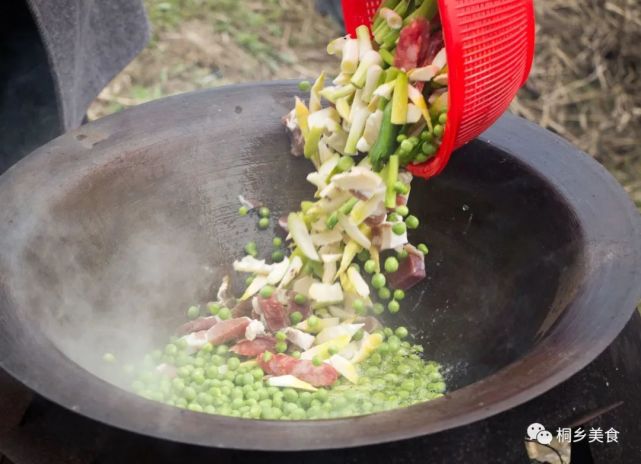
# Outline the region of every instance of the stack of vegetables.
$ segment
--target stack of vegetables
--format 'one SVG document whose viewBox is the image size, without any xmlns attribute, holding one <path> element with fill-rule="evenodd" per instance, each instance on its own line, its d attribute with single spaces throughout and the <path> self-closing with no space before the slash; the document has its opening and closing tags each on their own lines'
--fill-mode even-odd
<svg viewBox="0 0 641 464">
<path fill-rule="evenodd" d="M 245 290 L 238 299 L 230 293 L 230 279 L 225 277 L 214 302 L 206 304 L 206 316 L 198 305 L 189 309 L 190 322 L 182 326 L 170 344 L 148 356 L 142 373 L 135 380 L 132 388 L 143 396 L 196 411 L 267 419 L 307 419 L 348 416 L 414 404 L 441 396 L 445 388 L 438 364 L 422 360 L 422 346 L 410 344 L 406 327 L 384 328 L 377 317 L 385 312 L 398 313 L 407 291 L 425 277 L 426 244 L 410 245 L 407 232 L 419 228 L 419 221 L 407 208 L 412 177 L 404 168 L 408 163 L 425 161 L 436 152 L 446 123 L 447 69 L 434 0 L 386 0 L 373 21 L 373 41 L 367 26 L 357 28 L 357 38 L 342 37 L 328 44 L 328 52 L 342 56 L 340 75 L 326 88 L 323 73 L 311 87 L 308 104 L 297 98 L 294 109 L 283 119 L 292 138 L 292 152 L 310 159 L 316 169 L 306 177 L 316 188 L 314 201 L 302 201 L 299 211 L 289 213 L 279 221 L 286 237 L 274 237 L 271 259 L 261 259 L 254 241 L 245 246 L 246 255 L 232 264 L 235 271 L 245 276 Z M 259 230 L 269 227 L 270 209 L 255 206 L 241 197 L 240 215 L 257 214 Z"/>
</svg>

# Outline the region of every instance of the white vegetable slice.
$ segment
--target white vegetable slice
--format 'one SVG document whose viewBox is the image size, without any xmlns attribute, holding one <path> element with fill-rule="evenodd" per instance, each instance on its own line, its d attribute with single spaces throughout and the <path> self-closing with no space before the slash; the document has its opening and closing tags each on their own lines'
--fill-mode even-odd
<svg viewBox="0 0 641 464">
<path fill-rule="evenodd" d="M 333 284 L 313 283 L 309 289 L 309 297 L 314 301 L 321 304 L 327 305 L 342 302 L 344 297 L 340 284 Z"/>
<path fill-rule="evenodd" d="M 349 267 L 347 271 L 347 275 L 349 279 L 354 287 L 356 293 L 362 297 L 367 297 L 370 295 L 370 291 L 369 286 L 363 278 L 358 270 L 353 267 Z"/>
<path fill-rule="evenodd" d="M 292 375 L 284 375 L 280 376 L 272 376 L 267 379 L 267 384 L 270 386 L 277 387 L 292 388 L 306 390 L 311 391 L 315 391 L 318 389 L 308 383 L 303 381 Z"/>
<path fill-rule="evenodd" d="M 313 333 L 317 333 L 326 328 L 338 325 L 340 322 L 339 318 L 335 317 L 330 318 L 320 318 L 317 326 L 315 326 L 313 330 L 309 328 L 307 320 L 303 321 L 296 325 L 296 328 L 308 332 Z"/>
<path fill-rule="evenodd" d="M 354 384 L 358 383 L 359 376 L 355 367 L 351 362 L 339 355 L 335 354 L 328 359 L 327 362 L 329 364 L 344 377 L 349 381 Z"/>
<path fill-rule="evenodd" d="M 289 258 L 285 256 L 282 261 L 274 264 L 272 270 L 267 277 L 267 282 L 271 285 L 275 285 L 279 283 L 283 279 L 286 274 L 289 267 Z"/>
<path fill-rule="evenodd" d="M 336 130 L 340 121 L 340 116 L 334 107 L 328 107 L 311 113 L 308 117 L 308 124 L 310 128 L 315 127 L 322 128 L 331 132 L 332 131 Z"/>
<path fill-rule="evenodd" d="M 303 264 L 302 259 L 298 256 L 294 256 L 290 261 L 289 266 L 284 276 L 280 282 L 279 287 L 280 289 L 288 285 L 298 274 L 302 268 Z"/>
<path fill-rule="evenodd" d="M 413 69 L 408 72 L 408 77 L 410 81 L 420 81 L 424 82 L 431 81 L 436 75 L 440 70 L 437 66 L 433 65 L 429 65 L 422 67 Z"/>
<path fill-rule="evenodd" d="M 341 336 L 348 335 L 350 338 L 364 326 L 362 323 L 358 324 L 347 324 L 343 323 L 336 326 L 326 328 L 319 332 L 315 340 L 315 344 L 318 345 L 326 342 Z"/>
<path fill-rule="evenodd" d="M 414 123 L 418 122 L 421 118 L 422 114 L 421 110 L 415 105 L 413 103 L 409 103 L 407 109 L 407 113 L 406 120 L 407 118 L 407 123 Z"/>
<path fill-rule="evenodd" d="M 284 331 L 286 336 L 289 341 L 303 350 L 308 350 L 314 344 L 315 338 L 314 336 L 295 328 L 287 327 Z"/>
<path fill-rule="evenodd" d="M 308 296 L 310 286 L 316 281 L 310 276 L 306 275 L 301 277 L 294 282 L 292 286 L 292 290 L 303 295 Z"/>
<path fill-rule="evenodd" d="M 332 40 L 328 44 L 326 50 L 329 55 L 342 54 L 344 47 L 348 40 L 350 40 L 350 35 L 345 35 Z"/>
<path fill-rule="evenodd" d="M 384 98 L 388 101 L 390 99 L 395 85 L 396 80 L 395 79 L 391 81 L 381 85 L 374 90 L 374 95 L 380 97 Z"/>
<path fill-rule="evenodd" d="M 351 361 L 352 359 L 358 351 L 360 347 L 360 346 L 359 342 L 351 341 L 349 344 L 338 353 L 339 354 L 346 359 Z"/>
<path fill-rule="evenodd" d="M 446 73 L 442 74 L 440 74 L 434 77 L 433 82 L 438 83 L 436 84 L 447 85 L 448 83 L 448 74 Z"/>
<path fill-rule="evenodd" d="M 394 249 L 407 243 L 408 241 L 407 234 L 406 230 L 403 234 L 398 235 L 393 232 L 392 228 L 393 224 L 389 222 L 385 222 L 379 226 L 379 232 L 380 236 L 379 249 L 381 250 Z"/>
<path fill-rule="evenodd" d="M 327 144 L 325 140 L 325 139 L 324 135 L 319 141 L 318 145 L 319 153 L 319 157 L 321 164 L 321 165 L 330 159 L 334 154 L 333 150 L 330 149 Z"/>
<path fill-rule="evenodd" d="M 339 214 L 339 223 L 343 228 L 349 237 L 357 243 L 362 247 L 367 249 L 371 246 L 371 242 L 369 238 L 365 235 L 353 221 L 350 217 Z"/>
<path fill-rule="evenodd" d="M 318 207 L 322 212 L 329 213 L 333 212 L 337 209 L 351 197 L 351 194 L 348 192 L 343 192 L 330 199 L 326 197 L 322 199 L 318 202 Z"/>
<path fill-rule="evenodd" d="M 332 254 L 321 254 L 321 258 L 323 262 L 324 263 L 337 262 L 342 258 L 342 254 L 338 253 L 334 253 Z"/>
<path fill-rule="evenodd" d="M 355 72 L 358 66 L 359 54 L 358 43 L 356 39 L 347 39 L 342 49 L 343 53 L 341 64 L 341 70 L 342 72 L 351 74 Z"/>
<path fill-rule="evenodd" d="M 349 342 L 351 337 L 348 335 L 342 335 L 313 347 L 301 353 L 300 359 L 309 360 L 313 359 L 314 357 L 318 357 L 319 359 L 324 360 L 330 357 L 329 349 L 333 349 L 339 351 L 345 347 Z"/>
<path fill-rule="evenodd" d="M 439 70 L 443 68 L 447 63 L 447 59 L 446 50 L 447 49 L 443 48 L 436 54 L 432 62 L 432 65 L 436 66 Z"/>
<path fill-rule="evenodd" d="M 247 327 L 245 331 L 245 338 L 248 340 L 255 340 L 256 336 L 265 334 L 265 328 L 264 324 L 260 321 L 255 319 L 252 319 Z"/>
<path fill-rule="evenodd" d="M 336 306 L 330 306 L 328 309 L 329 313 L 333 316 L 337 317 L 343 320 L 344 321 L 352 321 L 356 317 L 355 313 L 346 310 L 340 307 Z"/>
<path fill-rule="evenodd" d="M 342 73 L 342 72 L 331 82 L 336 86 L 343 86 L 349 84 L 352 76 L 352 74 L 346 73 Z"/>
<path fill-rule="evenodd" d="M 336 261 L 331 261 L 324 264 L 323 268 L 322 283 L 325 284 L 331 284 L 335 278 L 337 267 Z"/>
<path fill-rule="evenodd" d="M 361 166 L 354 166 L 350 171 L 333 176 L 331 182 L 333 183 L 343 190 L 376 190 L 383 182 L 382 178 L 377 174 L 369 169 Z"/>
<path fill-rule="evenodd" d="M 271 271 L 273 266 L 265 263 L 265 260 L 259 260 L 250 255 L 248 255 L 239 260 L 234 261 L 233 266 L 234 270 L 238 272 L 252 273 L 259 274 L 269 274 Z"/>
<path fill-rule="evenodd" d="M 372 65 L 367 71 L 366 79 L 365 83 L 361 97 L 363 101 L 368 103 L 371 101 L 374 91 L 375 91 L 383 71 L 380 65 Z"/>
<path fill-rule="evenodd" d="M 380 211 L 385 212 L 384 203 L 384 194 L 380 193 L 377 193 L 368 200 L 364 202 L 359 200 L 350 213 L 351 220 L 356 224 L 361 224 L 364 220 Z"/>
<path fill-rule="evenodd" d="M 240 299 L 242 300 L 246 300 L 254 295 L 264 287 L 267 283 L 267 278 L 264 276 L 256 276 L 250 284 L 243 294 Z"/>
<path fill-rule="evenodd" d="M 317 233 L 311 235 L 312 242 L 317 246 L 321 246 L 328 245 L 334 243 L 340 242 L 342 238 L 341 234 L 338 230 L 334 229 L 328 231 Z"/>
<path fill-rule="evenodd" d="M 311 237 L 303 220 L 297 213 L 290 213 L 288 217 L 288 230 L 297 246 L 299 247 L 305 256 L 314 261 L 320 261 L 320 259 L 312 241 Z"/>
</svg>

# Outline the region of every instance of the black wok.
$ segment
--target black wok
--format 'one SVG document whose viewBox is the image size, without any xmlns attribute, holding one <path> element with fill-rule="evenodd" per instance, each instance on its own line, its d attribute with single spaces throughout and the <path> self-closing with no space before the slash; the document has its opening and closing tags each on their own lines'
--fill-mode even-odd
<svg viewBox="0 0 641 464">
<path fill-rule="evenodd" d="M 341 420 L 290 422 L 255 421 L 195 413 L 148 401 L 113 385 L 124 381 L 119 368 L 101 362 L 104 351 L 114 352 L 123 363 L 162 341 L 183 318 L 188 304 L 209 299 L 231 261 L 241 255 L 243 244 L 257 237 L 259 249 L 268 250 L 271 234 L 257 232 L 254 220 L 238 217 L 238 194 L 266 202 L 276 214 L 288 212 L 313 193 L 304 178 L 311 165 L 288 155 L 288 142 L 279 120 L 291 105 L 296 86 L 289 82 L 219 88 L 173 97 L 137 107 L 87 125 L 48 143 L 0 177 L 0 366 L 40 394 L 79 413 L 125 429 L 170 440 L 217 447 L 275 450 L 335 448 L 390 441 L 444 430 L 486 418 L 538 396 L 583 368 L 613 340 L 630 316 L 641 294 L 641 225 L 638 214 L 618 184 L 600 165 L 557 137 L 516 117 L 505 116 L 488 132 L 456 153 L 444 174 L 428 182 L 415 180 L 410 207 L 423 221 L 414 238 L 430 245 L 427 268 L 429 278 L 411 292 L 404 310 L 393 321 L 415 328 L 428 357 L 445 364 L 451 392 L 445 398 L 405 409 Z"/>
</svg>

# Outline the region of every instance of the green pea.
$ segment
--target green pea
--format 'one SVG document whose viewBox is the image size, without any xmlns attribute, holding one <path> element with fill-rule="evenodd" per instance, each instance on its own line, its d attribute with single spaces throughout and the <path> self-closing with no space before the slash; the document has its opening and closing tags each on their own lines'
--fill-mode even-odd
<svg viewBox="0 0 641 464">
<path fill-rule="evenodd" d="M 217 354 L 222 355 L 227 354 L 229 350 L 227 346 L 224 344 L 222 344 L 218 346 L 216 350 L 217 352 Z"/>
<path fill-rule="evenodd" d="M 227 361 L 227 368 L 230 370 L 237 370 L 240 365 L 240 361 L 238 358 L 234 357 L 230 357 Z"/>
<path fill-rule="evenodd" d="M 413 147 L 413 145 L 411 141 L 407 139 L 405 140 L 403 140 L 400 144 L 400 151 L 404 153 L 408 153 L 412 151 Z"/>
<path fill-rule="evenodd" d="M 244 249 L 247 254 L 252 256 L 256 256 L 257 254 L 257 247 L 255 242 L 251 241 L 245 245 Z"/>
<path fill-rule="evenodd" d="M 386 300 L 390 299 L 391 295 L 391 291 L 387 287 L 383 287 L 379 289 L 378 290 L 378 295 L 380 299 Z"/>
<path fill-rule="evenodd" d="M 407 337 L 408 335 L 408 329 L 403 326 L 398 326 L 395 331 L 395 335 L 400 339 L 403 339 Z"/>
<path fill-rule="evenodd" d="M 251 374 L 254 379 L 254 380 L 259 381 L 264 377 L 264 374 L 261 368 L 255 368 L 251 370 Z"/>
<path fill-rule="evenodd" d="M 332 347 L 328 348 L 328 352 L 331 356 L 332 355 L 338 354 L 339 350 L 335 347 Z"/>
<path fill-rule="evenodd" d="M 370 255 L 368 250 L 364 249 L 357 254 L 357 257 L 360 262 L 364 262 L 370 258 Z M 358 266 L 356 265 L 358 264 L 354 263 L 355 266 Z"/>
<path fill-rule="evenodd" d="M 356 299 L 352 302 L 352 306 L 357 315 L 364 315 L 365 313 L 365 306 L 364 302 L 360 299 Z"/>
<path fill-rule="evenodd" d="M 443 382 L 435 382 L 437 383 L 432 383 L 428 385 L 427 386 L 428 389 L 434 392 L 441 393 L 445 391 L 446 387 L 445 383 Z"/>
<path fill-rule="evenodd" d="M 394 185 L 394 189 L 397 193 L 405 195 L 405 194 L 409 193 L 409 188 L 407 185 L 400 181 L 396 181 Z"/>
<path fill-rule="evenodd" d="M 369 274 L 375 273 L 376 265 L 375 261 L 370 259 L 365 262 L 363 267 L 364 267 L 365 272 L 366 272 Z"/>
<path fill-rule="evenodd" d="M 310 90 L 311 88 L 311 84 L 310 82 L 306 80 L 303 80 L 298 83 L 298 87 L 300 91 L 306 92 Z"/>
<path fill-rule="evenodd" d="M 393 296 L 395 300 L 403 300 L 405 297 L 405 293 L 404 291 L 400 289 L 395 289 L 397 290 L 394 290 Z"/>
<path fill-rule="evenodd" d="M 419 224 L 419 221 L 417 217 L 412 215 L 410 215 L 406 218 L 405 223 L 408 229 L 414 229 L 418 228 Z"/>
<path fill-rule="evenodd" d="M 292 357 L 295 357 L 293 358 L 299 359 L 301 355 L 301 352 L 299 351 L 295 351 L 291 353 Z"/>
<path fill-rule="evenodd" d="M 223 307 L 225 308 L 221 308 L 218 314 L 218 317 L 223 320 L 226 320 L 231 318 L 231 311 L 229 308 Z"/>
<path fill-rule="evenodd" d="M 393 300 L 388 303 L 388 308 L 389 312 L 393 314 L 397 313 L 400 309 L 400 305 L 397 300 Z"/>
<path fill-rule="evenodd" d="M 364 334 L 364 333 L 363 329 L 359 329 L 353 336 L 352 339 L 355 341 L 359 341 L 363 338 Z"/>
<path fill-rule="evenodd" d="M 354 165 L 354 161 L 352 157 L 348 156 L 342 156 L 339 160 L 336 166 L 336 169 L 340 172 L 345 172 L 352 168 Z"/>
<path fill-rule="evenodd" d="M 192 320 L 198 318 L 200 314 L 200 308 L 197 306 L 192 306 L 188 308 L 187 314 L 188 318 Z"/>
<path fill-rule="evenodd" d="M 277 251 L 272 252 L 271 257 L 272 257 L 272 261 L 278 263 L 278 262 L 282 262 L 285 256 L 283 251 L 279 250 L 275 250 Z"/>
<path fill-rule="evenodd" d="M 405 233 L 406 231 L 406 224 L 402 222 L 397 222 L 392 225 L 392 232 L 397 235 L 401 235 Z"/>
<path fill-rule="evenodd" d="M 373 312 L 376 316 L 377 315 L 383 314 L 385 308 L 384 307 L 381 303 L 375 303 L 373 306 Z"/>
<path fill-rule="evenodd" d="M 295 325 L 301 322 L 303 318 L 302 313 L 298 312 L 300 311 L 296 311 L 292 313 L 291 313 L 289 317 L 290 317 L 290 321 L 292 325 Z"/>
<path fill-rule="evenodd" d="M 263 218 L 265 218 L 269 217 L 270 213 L 270 210 L 266 207 L 260 207 L 258 211 L 259 216 Z"/>
<path fill-rule="evenodd" d="M 305 295 L 300 293 L 296 293 L 295 297 L 294 295 L 294 300 L 296 304 L 300 305 L 304 305 L 307 301 L 307 299 Z"/>
<path fill-rule="evenodd" d="M 314 315 L 311 315 L 307 320 L 307 324 L 310 329 L 314 329 L 318 326 L 320 322 L 318 317 Z"/>
<path fill-rule="evenodd" d="M 442 125 L 438 124 L 433 127 L 433 132 L 435 136 L 440 138 L 443 134 L 444 132 L 444 128 Z"/>
<path fill-rule="evenodd" d="M 269 218 L 263 217 L 259 219 L 258 224 L 259 229 L 267 229 L 269 226 Z"/>
<path fill-rule="evenodd" d="M 284 353 L 287 349 L 287 343 L 283 341 L 276 342 L 275 349 L 277 353 Z"/>
<path fill-rule="evenodd" d="M 276 248 L 280 247 L 281 246 L 283 242 L 281 238 L 279 237 L 274 237 L 272 240 L 273 247 Z"/>
<path fill-rule="evenodd" d="M 272 295 L 274 291 L 274 289 L 272 286 L 268 285 L 267 285 L 261 289 L 260 292 L 260 296 L 264 298 L 270 298 Z"/>
<path fill-rule="evenodd" d="M 380 273 L 376 273 L 372 278 L 371 283 L 374 288 L 377 289 L 384 287 L 386 280 L 384 275 Z"/>
<path fill-rule="evenodd" d="M 267 351 L 266 350 L 263 354 L 263 361 L 265 362 L 269 362 L 272 358 L 273 356 L 271 352 Z"/>
<path fill-rule="evenodd" d="M 398 143 L 401 143 L 407 139 L 407 136 L 404 134 L 399 134 L 396 139 Z"/>
<path fill-rule="evenodd" d="M 441 113 L 439 116 L 438 120 L 441 125 L 445 125 L 447 121 L 447 114 L 445 113 Z"/>
<path fill-rule="evenodd" d="M 321 366 L 323 362 L 322 361 L 319 357 L 315 356 L 312 359 L 312 364 L 315 366 Z"/>
<path fill-rule="evenodd" d="M 291 402 L 296 402 L 298 399 L 298 394 L 295 389 L 288 388 L 283 391 L 283 396 L 286 401 Z"/>
<path fill-rule="evenodd" d="M 206 306 L 207 309 L 210 314 L 215 316 L 216 315 L 217 315 L 220 309 L 220 305 L 218 303 L 214 302 L 208 302 Z"/>
<path fill-rule="evenodd" d="M 395 272 L 399 269 L 399 264 L 398 260 L 394 257 L 390 255 L 385 261 L 384 265 L 385 271 L 389 273 Z"/>
<path fill-rule="evenodd" d="M 248 214 L 249 210 L 246 206 L 241 206 L 238 211 L 240 216 L 246 216 Z"/>
<path fill-rule="evenodd" d="M 418 250 L 422 252 L 425 255 L 427 255 L 429 251 L 427 245 L 426 245 L 423 243 L 422 243 L 417 246 Z"/>
<path fill-rule="evenodd" d="M 286 334 L 284 332 L 280 331 L 275 334 L 275 339 L 276 337 L 277 341 L 285 341 L 287 338 Z"/>
<path fill-rule="evenodd" d="M 407 216 L 409 214 L 409 210 L 407 206 L 403 205 L 400 205 L 396 207 L 395 212 L 399 215 L 403 217 Z"/>
<path fill-rule="evenodd" d="M 421 147 L 422 154 L 425 158 L 426 159 L 432 156 L 436 153 L 437 149 L 432 143 L 428 142 L 424 142 Z"/>
</svg>

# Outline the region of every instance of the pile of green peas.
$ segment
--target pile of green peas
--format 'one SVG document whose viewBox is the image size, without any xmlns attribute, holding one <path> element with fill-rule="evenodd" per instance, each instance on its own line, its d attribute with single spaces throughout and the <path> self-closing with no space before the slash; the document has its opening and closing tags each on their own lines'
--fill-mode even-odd
<svg viewBox="0 0 641 464">
<path fill-rule="evenodd" d="M 134 392 L 146 398 L 193 411 L 251 419 L 294 420 L 335 418 L 367 414 L 411 405 L 443 396 L 446 387 L 438 363 L 423 361 L 422 348 L 407 341 L 408 331 L 402 326 L 393 331 L 390 327 L 380 331 L 385 341 L 364 361 L 358 365 L 360 376 L 357 384 L 352 384 L 342 377 L 329 388 L 320 388 L 315 392 L 268 386 L 261 368 L 252 360 L 246 361 L 233 354 L 226 345 L 214 346 L 207 344 L 196 353 L 191 354 L 183 340 L 174 338 L 163 350 L 157 350 L 146 356 L 141 366 L 137 369 L 125 368 L 125 372 L 133 377 L 131 387 Z M 171 378 L 155 369 L 162 362 L 176 367 L 176 376 Z"/>
</svg>

